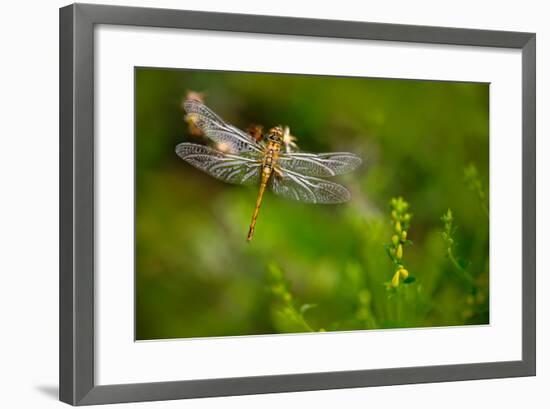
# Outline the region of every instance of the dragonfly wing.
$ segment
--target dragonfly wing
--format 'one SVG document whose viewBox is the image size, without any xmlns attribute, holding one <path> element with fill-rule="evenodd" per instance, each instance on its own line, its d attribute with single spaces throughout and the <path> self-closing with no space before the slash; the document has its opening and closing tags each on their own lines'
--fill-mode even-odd
<svg viewBox="0 0 550 409">
<path fill-rule="evenodd" d="M 307 176 L 320 177 L 330 177 L 353 171 L 360 165 L 362 161 L 360 157 L 354 154 L 345 152 L 327 153 L 323 153 L 317 154 L 296 152 L 294 153 L 282 153 L 279 158 L 278 163 L 281 168 Z"/>
<path fill-rule="evenodd" d="M 272 174 L 272 189 L 274 193 L 283 197 L 294 200 L 307 203 L 332 204 L 348 202 L 351 198 L 351 195 L 347 188 L 336 183 L 318 178 L 305 176 L 286 170 Z"/>
<path fill-rule="evenodd" d="M 181 143 L 176 146 L 176 153 L 184 160 L 193 166 L 218 179 L 228 183 L 239 184 L 258 184 L 261 171 L 261 161 L 253 158 L 228 154 L 218 151 L 207 146 L 190 143 Z"/>
<path fill-rule="evenodd" d="M 231 125 L 222 120 L 220 117 L 199 101 L 193 100 L 186 100 L 184 103 L 184 108 L 187 114 L 186 118 L 191 120 L 197 127 L 203 131 L 206 136 L 229 152 L 235 153 L 252 151 L 261 152 L 261 146 L 246 133 Z"/>
</svg>

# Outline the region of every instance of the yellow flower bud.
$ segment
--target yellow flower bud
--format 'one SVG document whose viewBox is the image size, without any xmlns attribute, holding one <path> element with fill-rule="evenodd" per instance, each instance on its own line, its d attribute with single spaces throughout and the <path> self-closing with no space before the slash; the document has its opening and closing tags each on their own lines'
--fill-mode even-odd
<svg viewBox="0 0 550 409">
<path fill-rule="evenodd" d="M 397 245 L 399 242 L 399 237 L 397 235 L 393 235 L 392 237 L 392 241 L 394 245 Z"/>
<path fill-rule="evenodd" d="M 395 230 L 397 233 L 401 233 L 402 230 L 401 225 L 401 224 L 398 220 L 395 224 Z"/>
<path fill-rule="evenodd" d="M 401 235 L 401 240 L 405 241 L 407 238 L 407 231 L 403 231 Z"/>
<path fill-rule="evenodd" d="M 394 275 L 391 281 L 391 285 L 394 287 L 398 287 L 399 285 L 400 272 L 398 269 Z"/>
<path fill-rule="evenodd" d="M 397 259 L 401 259 L 403 255 L 403 248 L 401 244 L 399 244 L 398 248 L 397 246 L 396 255 Z"/>
<path fill-rule="evenodd" d="M 399 270 L 400 273 L 402 278 L 405 279 L 407 279 L 409 275 L 409 272 L 405 269 L 403 268 Z"/>
</svg>

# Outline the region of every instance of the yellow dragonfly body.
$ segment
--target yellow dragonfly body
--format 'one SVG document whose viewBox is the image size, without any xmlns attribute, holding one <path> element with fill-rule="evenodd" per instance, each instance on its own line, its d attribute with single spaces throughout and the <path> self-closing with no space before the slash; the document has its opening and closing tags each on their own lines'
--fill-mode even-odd
<svg viewBox="0 0 550 409">
<path fill-rule="evenodd" d="M 268 134 L 268 138 L 261 170 L 261 175 L 260 186 L 256 202 L 256 204 L 249 229 L 247 240 L 248 242 L 252 239 L 257 218 L 265 190 L 273 171 L 278 172 L 278 168 L 275 167 L 278 161 L 282 143 L 282 129 L 279 127 L 275 127 L 270 130 Z"/>
<path fill-rule="evenodd" d="M 191 121 L 216 145 L 212 147 L 186 142 L 176 145 L 176 154 L 193 166 L 224 182 L 238 184 L 259 184 L 259 190 L 247 238 L 248 242 L 252 239 L 258 215 L 266 188 L 270 186 L 274 193 L 283 197 L 302 202 L 330 204 L 347 202 L 351 197 L 350 192 L 342 185 L 323 179 L 352 171 L 361 164 L 361 159 L 352 153 L 342 152 L 317 154 L 293 151 L 284 144 L 290 136 L 288 127 L 277 126 L 269 130 L 263 140 L 257 140 L 248 134 L 224 121 L 201 102 L 196 100 L 189 99 L 184 102 L 184 108 L 187 114 L 186 120 Z"/>
</svg>

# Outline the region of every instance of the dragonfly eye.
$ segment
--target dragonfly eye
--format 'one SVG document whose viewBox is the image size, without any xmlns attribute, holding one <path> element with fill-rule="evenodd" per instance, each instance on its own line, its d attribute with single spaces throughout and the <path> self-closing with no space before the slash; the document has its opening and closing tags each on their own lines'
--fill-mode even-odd
<svg viewBox="0 0 550 409">
<path fill-rule="evenodd" d="M 278 126 L 273 128 L 268 132 L 267 138 L 272 141 L 281 142 L 283 139 L 283 131 L 282 127 Z"/>
</svg>

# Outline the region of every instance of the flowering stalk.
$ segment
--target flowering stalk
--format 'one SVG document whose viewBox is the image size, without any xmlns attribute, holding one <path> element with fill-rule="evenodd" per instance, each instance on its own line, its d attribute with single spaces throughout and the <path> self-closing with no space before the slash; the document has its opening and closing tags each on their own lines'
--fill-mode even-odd
<svg viewBox="0 0 550 409">
<path fill-rule="evenodd" d="M 358 297 L 358 306 L 356 312 L 356 317 L 362 324 L 365 329 L 375 329 L 380 328 L 374 315 L 371 306 L 372 296 L 369 290 L 365 288 L 359 292 Z"/>
<path fill-rule="evenodd" d="M 316 306 L 313 304 L 303 304 L 299 309 L 295 306 L 292 293 L 282 271 L 278 265 L 273 263 L 268 265 L 269 281 L 269 289 L 271 293 L 281 306 L 278 312 L 291 322 L 293 322 L 307 332 L 315 332 L 315 331 L 306 320 L 304 316 L 305 312 L 310 309 Z M 319 329 L 320 333 L 324 331 L 323 329 Z"/>
<path fill-rule="evenodd" d="M 402 197 L 392 198 L 390 203 L 391 207 L 391 221 L 393 232 L 390 243 L 386 245 L 387 252 L 394 265 L 394 274 L 387 288 L 396 288 L 400 286 L 401 282 L 407 284 L 415 281 L 415 278 L 410 275 L 408 271 L 404 266 L 403 259 L 404 247 L 413 244 L 407 238 L 412 214 L 408 212 L 409 205 Z"/>
<path fill-rule="evenodd" d="M 442 237 L 445 244 L 446 251 L 446 255 L 454 269 L 454 270 L 462 281 L 475 293 L 476 289 L 476 285 L 475 281 L 469 272 L 459 262 L 454 252 L 455 244 L 454 234 L 456 229 L 454 222 L 452 211 L 450 209 L 441 217 L 444 227 Z"/>
<path fill-rule="evenodd" d="M 476 194 L 481 205 L 483 211 L 488 218 L 489 216 L 489 209 L 488 198 L 482 184 L 477 167 L 473 164 L 469 164 L 464 170 L 464 180 L 468 188 Z"/>
<path fill-rule="evenodd" d="M 488 313 L 488 294 L 486 290 L 479 282 L 479 277 L 476 281 L 467 268 L 467 264 L 458 260 L 454 252 L 456 242 L 454 238 L 454 234 L 456 229 L 454 222 L 453 215 L 450 209 L 443 215 L 441 219 L 444 225 L 444 229 L 442 233 L 442 237 L 444 241 L 446 249 L 446 254 L 452 266 L 454 271 L 468 289 L 469 293 L 465 300 L 465 308 L 462 312 L 462 318 L 466 320 L 475 319 L 476 316 L 482 316 Z"/>
</svg>

